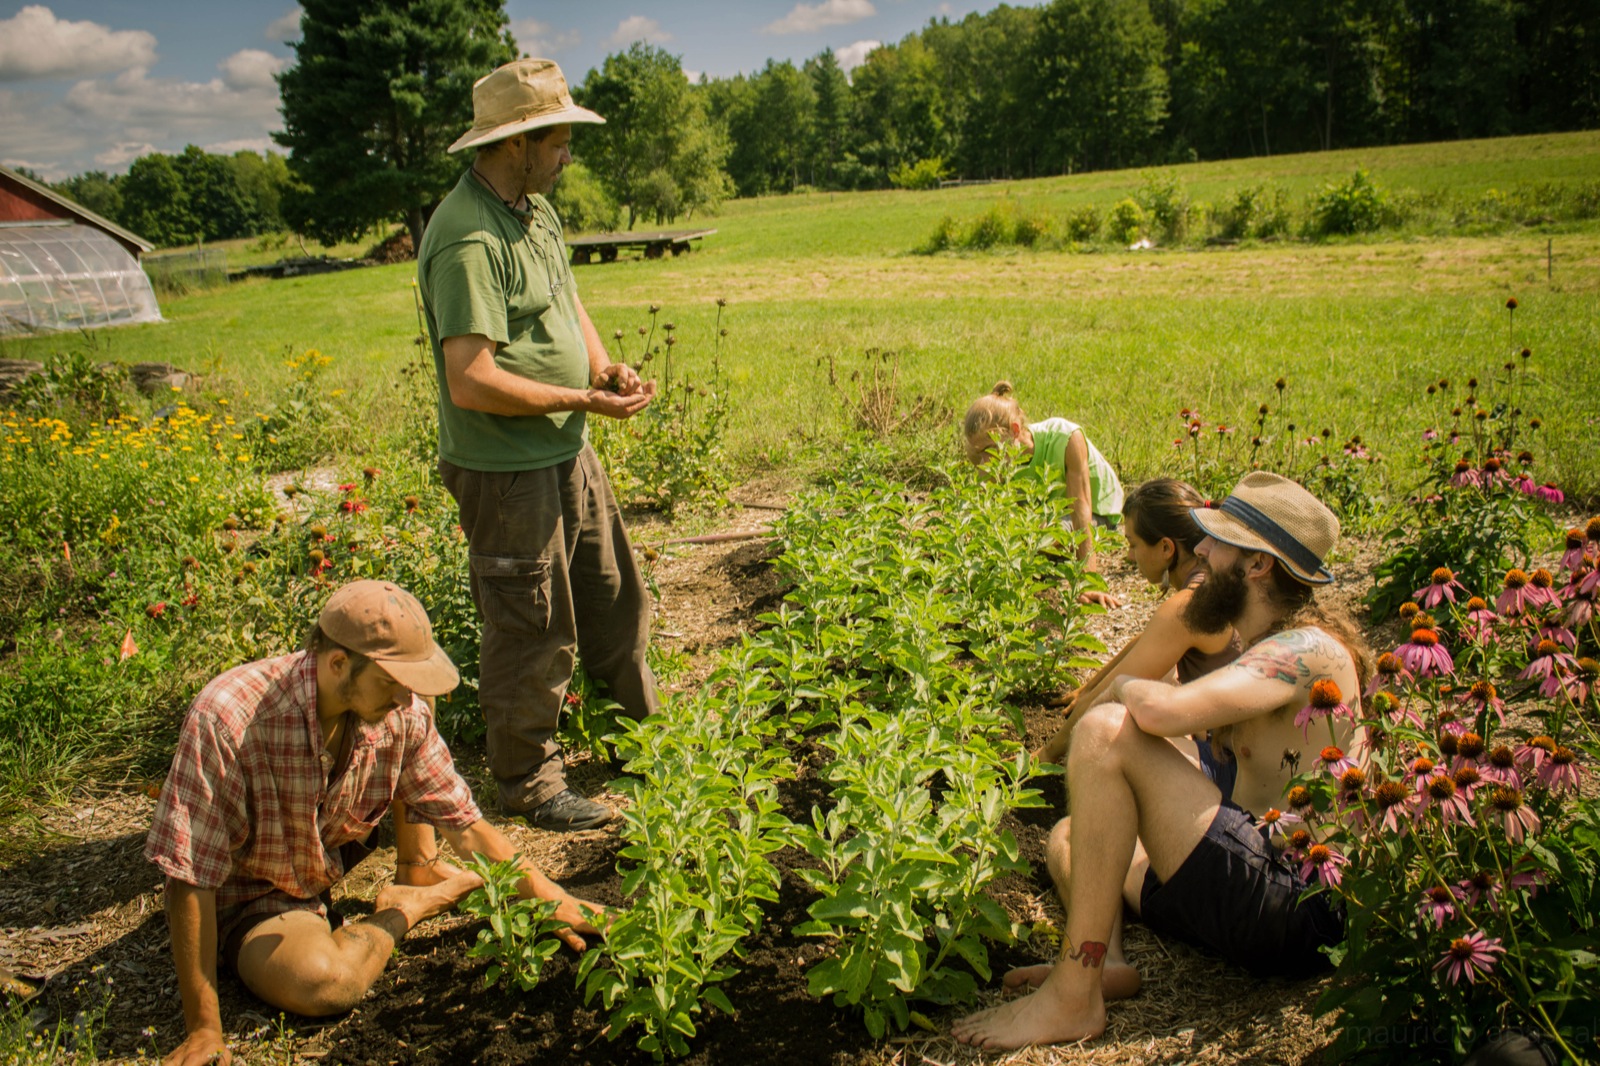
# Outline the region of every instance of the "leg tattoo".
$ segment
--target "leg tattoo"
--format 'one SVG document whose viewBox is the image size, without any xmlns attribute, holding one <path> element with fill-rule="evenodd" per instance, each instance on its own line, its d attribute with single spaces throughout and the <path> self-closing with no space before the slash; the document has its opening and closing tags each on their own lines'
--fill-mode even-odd
<svg viewBox="0 0 1600 1066">
<path fill-rule="evenodd" d="M 1100 942 L 1084 941 L 1075 949 L 1067 954 L 1068 959 L 1081 961 L 1081 965 L 1085 968 L 1093 967 L 1098 968 L 1102 966 L 1107 952 L 1107 944 Z"/>
</svg>

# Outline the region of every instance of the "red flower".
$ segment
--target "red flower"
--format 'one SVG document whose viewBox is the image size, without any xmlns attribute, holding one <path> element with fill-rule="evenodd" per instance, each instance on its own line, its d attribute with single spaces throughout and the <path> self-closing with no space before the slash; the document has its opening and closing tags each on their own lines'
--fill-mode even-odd
<svg viewBox="0 0 1600 1066">
<path fill-rule="evenodd" d="M 157 619 L 163 616 L 167 609 L 168 604 L 164 601 L 148 604 L 144 611 L 151 619 Z"/>
</svg>

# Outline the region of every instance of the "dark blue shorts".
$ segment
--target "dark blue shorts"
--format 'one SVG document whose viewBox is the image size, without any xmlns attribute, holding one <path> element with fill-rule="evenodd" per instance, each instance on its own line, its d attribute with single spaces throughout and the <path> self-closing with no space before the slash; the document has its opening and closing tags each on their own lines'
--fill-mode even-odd
<svg viewBox="0 0 1600 1066">
<path fill-rule="evenodd" d="M 1231 804 L 1222 805 L 1205 835 L 1170 879 L 1164 883 L 1149 869 L 1142 887 L 1140 905 L 1142 920 L 1155 931 L 1213 952 L 1259 976 L 1305 976 L 1324 971 L 1331 965 L 1319 949 L 1339 943 L 1344 937 L 1344 916 L 1328 892 L 1301 899 L 1307 884 L 1257 828 L 1250 814 Z"/>
</svg>

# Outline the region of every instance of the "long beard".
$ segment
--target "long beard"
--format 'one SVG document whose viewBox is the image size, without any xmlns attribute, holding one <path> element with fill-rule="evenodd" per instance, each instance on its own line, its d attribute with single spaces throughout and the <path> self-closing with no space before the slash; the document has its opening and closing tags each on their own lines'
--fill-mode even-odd
<svg viewBox="0 0 1600 1066">
<path fill-rule="evenodd" d="M 1208 634 L 1221 632 L 1233 625 L 1244 613 L 1248 596 L 1248 585 L 1242 566 L 1237 565 L 1225 571 L 1208 571 L 1206 579 L 1194 591 L 1183 613 L 1183 622 L 1195 631 Z"/>
</svg>

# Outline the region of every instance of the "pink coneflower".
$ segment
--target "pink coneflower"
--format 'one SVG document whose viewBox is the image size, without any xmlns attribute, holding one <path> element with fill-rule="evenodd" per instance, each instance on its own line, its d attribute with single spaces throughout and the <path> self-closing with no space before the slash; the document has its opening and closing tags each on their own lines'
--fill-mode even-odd
<svg viewBox="0 0 1600 1066">
<path fill-rule="evenodd" d="M 1410 641 L 1395 649 L 1393 653 L 1413 675 L 1424 678 L 1449 675 L 1453 670 L 1453 661 L 1448 651 L 1440 645 L 1439 638 L 1435 631 L 1423 628 L 1413 630 Z"/>
<path fill-rule="evenodd" d="M 1290 832 L 1285 839 L 1281 855 L 1284 860 L 1291 863 L 1301 861 L 1303 855 L 1313 844 L 1313 838 L 1308 830 L 1301 828 Z"/>
<path fill-rule="evenodd" d="M 1303 819 L 1294 813 L 1271 808 L 1258 821 L 1259 828 L 1266 829 L 1275 840 L 1285 839 L 1289 831 L 1288 826 L 1303 823 Z"/>
<path fill-rule="evenodd" d="M 1516 476 L 1513 483 L 1516 489 L 1526 495 L 1532 496 L 1537 494 L 1539 486 L 1528 473 L 1521 473 Z"/>
<path fill-rule="evenodd" d="M 1576 630 L 1587 626 L 1594 616 L 1595 589 L 1600 582 L 1596 580 L 1596 570 L 1587 560 L 1572 571 L 1569 583 L 1558 593 L 1568 604 L 1562 620 L 1571 629 Z"/>
<path fill-rule="evenodd" d="M 1586 701 L 1600 679 L 1600 661 L 1586 656 L 1578 658 L 1573 673 L 1567 678 L 1567 695 L 1573 703 L 1580 704 Z"/>
<path fill-rule="evenodd" d="M 1531 650 L 1532 657 L 1527 666 L 1518 676 L 1518 680 L 1543 679 L 1539 689 L 1540 695 L 1550 698 L 1560 694 L 1565 686 L 1565 679 L 1576 668 L 1576 660 L 1554 641 L 1540 640 Z"/>
<path fill-rule="evenodd" d="M 1426 782 L 1418 808 L 1419 815 L 1425 812 L 1432 803 L 1438 803 L 1445 825 L 1462 822 L 1469 826 L 1476 826 L 1466 801 L 1457 788 L 1453 778 L 1442 773 L 1437 773 Z"/>
<path fill-rule="evenodd" d="M 1500 724 L 1504 724 L 1505 706 L 1504 701 L 1498 697 L 1496 687 L 1488 680 L 1480 680 L 1473 683 L 1469 690 L 1459 697 L 1459 704 L 1476 717 L 1492 710 L 1496 714 Z"/>
<path fill-rule="evenodd" d="M 1355 765 L 1338 746 L 1328 745 L 1321 750 L 1319 757 L 1328 773 L 1337 778 Z"/>
<path fill-rule="evenodd" d="M 1493 643 L 1496 639 L 1494 624 L 1500 618 L 1481 597 L 1473 596 L 1466 603 L 1466 622 L 1461 631 L 1462 637 L 1473 643 L 1482 644 Z"/>
<path fill-rule="evenodd" d="M 1343 877 L 1338 867 L 1348 863 L 1348 859 L 1330 846 L 1322 843 L 1311 844 L 1306 851 L 1300 873 L 1301 880 L 1309 881 L 1313 871 L 1324 885 L 1338 885 Z"/>
<path fill-rule="evenodd" d="M 1514 845 L 1522 842 L 1526 834 L 1538 832 L 1541 822 L 1537 814 L 1523 802 L 1522 790 L 1501 785 L 1493 790 L 1488 806 L 1499 819 L 1509 842 Z"/>
<path fill-rule="evenodd" d="M 1454 473 L 1451 479 L 1452 486 L 1460 488 L 1468 487 L 1481 488 L 1484 482 L 1482 473 L 1475 468 L 1471 462 L 1463 458 L 1456 463 Z"/>
<path fill-rule="evenodd" d="M 1565 626 L 1553 621 L 1542 621 L 1538 629 L 1538 641 L 1547 640 L 1570 649 L 1576 649 L 1576 637 L 1574 632 Z"/>
<path fill-rule="evenodd" d="M 1492 456 L 1484 462 L 1483 469 L 1484 479 L 1486 484 L 1492 481 L 1507 481 L 1511 478 L 1509 472 L 1505 471 L 1503 462 L 1500 458 Z M 1475 417 L 1480 421 L 1485 421 L 1486 412 L 1475 412 Z"/>
<path fill-rule="evenodd" d="M 1419 907 L 1419 915 L 1424 921 L 1432 919 L 1438 929 L 1442 929 L 1444 922 L 1453 919 L 1457 916 L 1457 904 L 1459 900 L 1456 890 L 1440 885 L 1424 890 L 1422 901 Z"/>
<path fill-rule="evenodd" d="M 1527 603 L 1531 606 L 1560 607 L 1560 598 L 1554 587 L 1554 577 L 1548 569 L 1539 568 L 1532 571 L 1529 575 L 1530 590 L 1527 594 Z"/>
<path fill-rule="evenodd" d="M 1329 679 L 1315 681 L 1311 686 L 1310 701 L 1296 716 L 1294 724 L 1302 728 L 1303 735 L 1309 737 L 1309 726 L 1315 719 L 1327 717 L 1345 718 L 1353 722 L 1358 718 L 1344 702 L 1338 684 Z"/>
<path fill-rule="evenodd" d="M 1428 585 L 1415 591 L 1413 595 L 1420 601 L 1421 606 L 1431 609 L 1446 601 L 1454 604 L 1456 600 L 1455 595 L 1456 589 L 1466 593 L 1465 588 L 1457 581 L 1452 570 L 1446 567 L 1438 567 L 1433 571 Z"/>
<path fill-rule="evenodd" d="M 1399 606 L 1398 611 L 1398 615 L 1402 622 L 1408 624 L 1420 613 L 1421 609 L 1420 605 L 1414 601 L 1406 601 Z"/>
<path fill-rule="evenodd" d="M 1453 939 L 1450 947 L 1434 966 L 1435 970 L 1444 969 L 1451 984 L 1459 984 L 1463 978 L 1471 985 L 1479 974 L 1486 976 L 1491 973 L 1497 961 L 1496 956 L 1505 952 L 1499 938 L 1488 937 L 1482 930 L 1475 930 L 1465 937 Z"/>
<path fill-rule="evenodd" d="M 1537 772 L 1542 769 L 1546 761 L 1556 750 L 1555 740 L 1547 735 L 1539 735 L 1531 738 L 1524 744 L 1519 746 L 1514 753 L 1516 761 L 1520 766 Z"/>
<path fill-rule="evenodd" d="M 1385 780 L 1376 785 L 1373 790 L 1373 798 L 1380 814 L 1379 822 L 1382 828 L 1403 836 L 1410 827 L 1410 819 L 1401 817 L 1406 811 L 1410 791 L 1401 781 Z"/>
<path fill-rule="evenodd" d="M 1477 789 L 1485 779 L 1477 766 L 1471 763 L 1463 763 L 1454 770 L 1452 777 L 1458 792 L 1470 803 Z"/>
<path fill-rule="evenodd" d="M 1436 763 L 1426 755 L 1422 755 L 1413 760 L 1406 772 L 1411 787 L 1420 792 L 1425 789 L 1427 783 L 1434 775 L 1437 769 Z"/>
<path fill-rule="evenodd" d="M 1534 495 L 1548 503 L 1557 504 L 1563 503 L 1565 499 L 1564 492 L 1553 483 L 1547 482 L 1538 486 L 1534 491 Z"/>
<path fill-rule="evenodd" d="M 1481 769 L 1485 779 L 1519 791 L 1522 787 L 1521 777 L 1516 768 L 1515 756 L 1511 748 L 1505 745 L 1498 745 L 1489 751 L 1485 764 Z"/>
<path fill-rule="evenodd" d="M 1523 614 L 1530 605 L 1529 598 L 1533 594 L 1529 592 L 1530 580 L 1528 573 L 1518 568 L 1513 568 L 1505 574 L 1503 591 L 1496 600 L 1496 609 L 1500 614 L 1513 616 Z"/>
<path fill-rule="evenodd" d="M 1422 438 L 1425 441 L 1431 441 L 1436 439 L 1439 435 L 1436 428 L 1431 427 L 1423 431 Z"/>
<path fill-rule="evenodd" d="M 1557 746 L 1546 761 L 1537 769 L 1538 782 L 1552 792 L 1577 791 L 1579 784 L 1579 775 L 1575 752 L 1569 747 Z"/>
<path fill-rule="evenodd" d="M 1559 565 L 1564 569 L 1571 571 L 1576 569 L 1585 562 L 1586 554 L 1586 539 L 1583 529 L 1572 528 L 1566 531 L 1565 540 L 1565 550 Z"/>
<path fill-rule="evenodd" d="M 1310 789 L 1302 785 L 1297 785 L 1290 788 L 1286 797 L 1286 801 L 1291 810 L 1300 811 L 1306 811 L 1314 805 L 1314 797 Z"/>
</svg>

